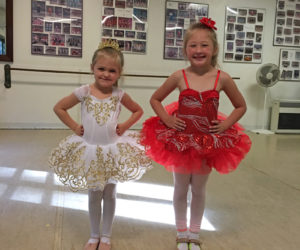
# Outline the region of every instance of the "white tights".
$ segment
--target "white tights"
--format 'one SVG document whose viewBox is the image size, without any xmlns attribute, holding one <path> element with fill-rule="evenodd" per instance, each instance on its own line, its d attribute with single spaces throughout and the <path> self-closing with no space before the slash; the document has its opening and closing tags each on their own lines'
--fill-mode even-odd
<svg viewBox="0 0 300 250">
<path fill-rule="evenodd" d="M 199 233 L 205 205 L 205 189 L 209 174 L 205 175 L 193 174 L 184 174 L 174 173 L 174 188 L 173 203 L 175 215 L 176 228 L 178 232 L 182 232 L 187 231 L 187 197 L 189 186 L 191 186 L 192 197 L 191 201 L 190 214 L 190 224 L 189 231 L 195 233 Z"/>
<path fill-rule="evenodd" d="M 103 191 L 97 190 L 99 191 L 88 190 L 89 206 L 90 230 L 91 228 L 91 238 L 99 238 L 100 234 L 100 225 L 102 211 L 101 206 L 102 199 L 103 201 L 103 210 L 102 229 L 101 238 L 110 238 L 112 231 L 112 226 L 115 214 L 116 200 L 116 184 L 107 184 Z"/>
</svg>

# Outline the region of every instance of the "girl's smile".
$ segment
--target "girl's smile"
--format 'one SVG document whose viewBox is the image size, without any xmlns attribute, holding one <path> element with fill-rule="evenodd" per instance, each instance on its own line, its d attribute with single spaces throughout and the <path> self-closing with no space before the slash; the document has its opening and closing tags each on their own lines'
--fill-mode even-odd
<svg viewBox="0 0 300 250">
<path fill-rule="evenodd" d="M 208 31 L 204 30 L 198 30 L 194 31 L 189 40 L 187 43 L 186 52 L 187 57 L 189 61 L 190 61 L 192 66 L 210 66 L 212 57 L 215 53 L 215 49 L 213 45 L 213 43 L 209 35 Z"/>
<path fill-rule="evenodd" d="M 112 86 L 116 83 L 120 76 L 120 71 L 119 66 L 115 59 L 114 59 L 107 57 L 102 57 L 97 60 L 97 62 L 92 66 L 92 70 L 94 74 L 96 87 L 101 88 L 112 88 Z"/>
<path fill-rule="evenodd" d="M 202 53 L 197 53 L 193 55 L 192 58 L 196 60 L 200 61 L 206 58 L 206 57 L 207 56 Z"/>
</svg>

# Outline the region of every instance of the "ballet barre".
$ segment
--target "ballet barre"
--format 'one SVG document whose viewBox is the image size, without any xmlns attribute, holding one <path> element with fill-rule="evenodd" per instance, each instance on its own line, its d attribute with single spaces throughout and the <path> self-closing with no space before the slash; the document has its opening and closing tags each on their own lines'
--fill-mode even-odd
<svg viewBox="0 0 300 250">
<path fill-rule="evenodd" d="M 17 68 L 11 67 L 9 66 L 11 65 L 7 64 L 5 65 L 4 66 L 4 80 L 5 78 L 4 84 L 5 88 L 11 88 L 11 71 L 21 71 L 36 72 L 53 73 L 72 74 L 92 75 L 92 72 L 69 71 L 57 70 L 51 70 L 39 69 L 21 68 Z M 122 76 L 129 77 L 140 77 L 159 78 L 167 78 L 170 76 L 162 75 L 153 75 L 133 74 L 122 74 Z"/>
<path fill-rule="evenodd" d="M 4 84 L 5 88 L 11 88 L 11 71 L 23 71 L 36 72 L 53 73 L 72 74 L 79 74 L 86 75 L 90 75 L 93 73 L 91 72 L 70 71 L 56 70 L 34 69 L 26 68 L 16 68 L 12 67 L 8 64 L 5 64 L 4 67 L 4 80 L 5 78 Z M 170 76 L 162 75 L 153 75 L 133 74 L 122 74 L 122 76 L 127 77 L 138 77 L 143 78 L 141 77 L 150 78 L 167 78 Z M 238 77 L 234 77 L 231 79 L 241 79 Z"/>
</svg>

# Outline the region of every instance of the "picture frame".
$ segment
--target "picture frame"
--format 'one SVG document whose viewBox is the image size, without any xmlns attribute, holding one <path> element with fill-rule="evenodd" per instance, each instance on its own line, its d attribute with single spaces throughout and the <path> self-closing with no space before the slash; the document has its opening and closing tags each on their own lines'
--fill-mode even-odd
<svg viewBox="0 0 300 250">
<path fill-rule="evenodd" d="M 299 82 L 300 80 L 300 49 L 289 49 L 285 48 L 280 50 L 279 68 L 280 70 L 280 80 L 283 81 L 295 81 Z"/>
<path fill-rule="evenodd" d="M 164 47 L 163 58 L 170 60 L 184 60 L 183 49 L 183 39 L 185 32 L 189 27 L 192 24 L 198 21 L 203 17 L 208 17 L 208 13 L 209 5 L 207 4 L 188 2 L 179 1 L 167 0 L 165 7 L 165 22 L 164 43 Z"/>
<path fill-rule="evenodd" d="M 225 16 L 224 41 L 223 60 L 224 62 L 245 63 L 262 63 L 263 47 L 263 35 L 264 29 L 265 9 L 250 8 L 246 7 L 245 8 L 241 7 L 232 7 L 226 6 L 225 12 L 226 12 Z"/>
<path fill-rule="evenodd" d="M 13 50 L 14 52 L 13 45 L 13 15 L 14 11 L 13 10 L 13 1 L 7 0 L 2 0 L 2 3 L 6 6 L 2 8 L 1 17 L 0 24 L 1 22 L 0 28 L 1 32 L 0 33 L 0 61 L 11 62 L 13 62 Z"/>
<path fill-rule="evenodd" d="M 82 57 L 82 34 L 83 12 L 83 0 L 31 0 L 31 54 L 38 55 L 72 57 Z"/>
<path fill-rule="evenodd" d="M 296 47 L 300 46 L 300 0 L 277 0 L 276 5 L 275 20 L 273 40 L 273 45 L 275 46 Z"/>
<path fill-rule="evenodd" d="M 107 40 L 109 39 L 117 41 L 121 50 L 125 53 L 140 54 L 146 54 L 147 42 L 148 16 L 148 10 L 149 0 L 102 0 L 102 10 L 101 33 L 101 41 Z"/>
</svg>

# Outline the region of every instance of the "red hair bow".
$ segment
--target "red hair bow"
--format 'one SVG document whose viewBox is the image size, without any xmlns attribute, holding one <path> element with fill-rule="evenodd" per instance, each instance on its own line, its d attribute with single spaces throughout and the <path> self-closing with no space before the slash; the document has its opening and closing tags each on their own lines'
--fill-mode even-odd
<svg viewBox="0 0 300 250">
<path fill-rule="evenodd" d="M 210 18 L 203 17 L 200 21 L 200 22 L 208 27 L 213 29 L 216 30 L 218 29 L 215 27 L 215 21 L 214 21 Z"/>
</svg>

